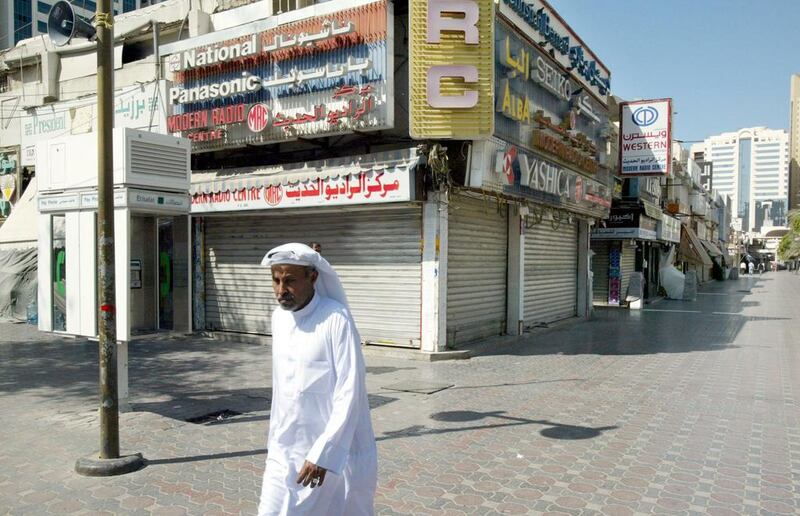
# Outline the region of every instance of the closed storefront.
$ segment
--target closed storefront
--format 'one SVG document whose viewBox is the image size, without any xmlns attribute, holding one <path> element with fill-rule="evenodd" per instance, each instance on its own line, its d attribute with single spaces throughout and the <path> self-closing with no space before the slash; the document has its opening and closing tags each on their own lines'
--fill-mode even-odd
<svg viewBox="0 0 800 516">
<path fill-rule="evenodd" d="M 565 220 L 558 222 L 553 220 L 552 216 L 546 215 L 538 224 L 527 226 L 525 230 L 524 271 L 524 325 L 529 327 L 544 323 L 549 323 L 575 316 L 577 311 L 578 261 L 578 236 L 577 223 Z"/>
<path fill-rule="evenodd" d="M 609 271 L 609 259 L 610 241 L 592 241 L 591 245 L 591 249 L 594 254 L 592 258 L 592 270 L 593 276 L 592 283 L 593 303 L 597 305 L 604 305 L 608 303 Z"/>
<path fill-rule="evenodd" d="M 620 265 L 621 287 L 620 292 L 623 305 L 628 294 L 628 289 L 631 277 L 636 270 L 636 245 L 635 241 L 624 241 L 622 244 L 622 249 L 620 261 Z"/>
<path fill-rule="evenodd" d="M 447 328 L 448 344 L 456 346 L 485 337 L 504 333 L 506 327 L 508 222 L 507 205 L 492 198 L 479 199 L 457 196 L 451 200 L 449 212 L 447 297 Z"/>
<path fill-rule="evenodd" d="M 269 270 L 259 265 L 266 251 L 275 246 L 291 241 L 318 242 L 322 245 L 322 254 L 335 268 L 341 279 L 363 340 L 370 342 L 418 347 L 420 336 L 421 260 L 420 255 L 421 209 L 414 206 L 398 208 L 364 209 L 352 212 L 300 212 L 285 210 L 241 216 L 215 216 L 205 218 L 206 286 L 206 323 L 209 330 L 270 334 L 271 313 L 277 305 L 273 294 Z"/>
<path fill-rule="evenodd" d="M 261 168 L 239 172 L 219 171 L 195 175 L 192 210 L 195 217 L 202 217 L 204 272 L 195 288 L 205 294 L 204 326 L 207 330 L 259 334 L 271 334 L 271 313 L 276 307 L 269 270 L 259 265 L 268 249 L 289 242 L 320 243 L 322 254 L 334 267 L 341 279 L 362 338 L 365 342 L 419 348 L 421 327 L 421 270 L 422 206 L 413 201 L 415 151 L 406 149 L 367 155 Z"/>
<path fill-rule="evenodd" d="M 632 240 L 592 240 L 591 249 L 595 254 L 592 260 L 593 280 L 593 301 L 595 305 L 626 306 L 626 299 L 631 277 L 636 270 L 636 242 Z"/>
</svg>

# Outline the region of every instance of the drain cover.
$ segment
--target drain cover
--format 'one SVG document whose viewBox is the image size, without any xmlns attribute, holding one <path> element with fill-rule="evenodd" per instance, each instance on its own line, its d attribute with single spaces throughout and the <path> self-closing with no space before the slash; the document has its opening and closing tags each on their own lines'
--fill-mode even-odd
<svg viewBox="0 0 800 516">
<path fill-rule="evenodd" d="M 424 382 L 401 382 L 399 383 L 382 387 L 386 390 L 424 394 L 432 394 L 449 388 L 454 386 L 454 384 L 446 383 Z"/>
<path fill-rule="evenodd" d="M 197 424 L 202 424 L 221 421 L 229 419 L 242 413 L 226 409 L 224 410 L 210 413 L 186 419 L 187 422 Z"/>
</svg>

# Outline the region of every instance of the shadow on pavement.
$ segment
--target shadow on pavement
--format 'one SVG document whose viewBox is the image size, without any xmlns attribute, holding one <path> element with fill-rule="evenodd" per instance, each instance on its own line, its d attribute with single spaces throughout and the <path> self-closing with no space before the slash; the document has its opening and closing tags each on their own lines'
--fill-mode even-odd
<svg viewBox="0 0 800 516">
<path fill-rule="evenodd" d="M 505 422 L 480 425 L 463 426 L 455 428 L 430 428 L 423 425 L 414 425 L 395 431 L 386 432 L 375 440 L 381 441 L 400 438 L 447 434 L 460 432 L 501 428 L 528 425 L 540 425 L 549 427 L 538 432 L 544 437 L 562 440 L 579 440 L 599 437 L 605 431 L 617 429 L 619 426 L 608 426 L 596 428 L 562 424 L 545 420 L 533 420 L 505 415 L 505 411 L 480 412 L 468 410 L 457 410 L 433 413 L 429 417 L 435 421 L 450 423 L 458 423 L 475 422 L 490 419 L 499 419 Z"/>
<path fill-rule="evenodd" d="M 263 449 L 259 449 L 244 451 L 202 455 L 191 456 L 166 459 L 147 459 L 147 465 L 149 466 L 153 465 L 183 463 L 211 460 L 215 460 L 240 457 L 246 457 L 256 455 L 266 455 L 268 450 L 264 447 Z"/>
</svg>

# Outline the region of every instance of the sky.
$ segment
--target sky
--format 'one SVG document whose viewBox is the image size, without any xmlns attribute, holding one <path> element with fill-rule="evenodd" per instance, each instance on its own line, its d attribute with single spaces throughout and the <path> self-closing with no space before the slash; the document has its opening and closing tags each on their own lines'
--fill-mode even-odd
<svg viewBox="0 0 800 516">
<path fill-rule="evenodd" d="M 611 71 L 612 93 L 626 100 L 673 97 L 673 138 L 686 141 L 701 140 L 709 136 L 746 127 L 763 126 L 775 129 L 789 129 L 789 77 L 800 70 L 800 0 L 547 0 L 552 6 Z"/>
</svg>

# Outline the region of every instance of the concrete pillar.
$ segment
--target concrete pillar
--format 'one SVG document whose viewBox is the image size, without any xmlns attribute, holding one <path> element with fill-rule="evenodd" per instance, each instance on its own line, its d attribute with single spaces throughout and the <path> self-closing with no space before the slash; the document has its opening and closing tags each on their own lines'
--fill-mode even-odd
<svg viewBox="0 0 800 516">
<path fill-rule="evenodd" d="M 577 306 L 577 313 L 579 317 L 589 317 L 592 305 L 591 298 L 592 296 L 589 277 L 590 273 L 590 262 L 589 258 L 590 248 L 590 238 L 591 228 L 590 223 L 584 220 L 579 220 L 578 225 L 578 261 Z"/>
<path fill-rule="evenodd" d="M 507 285 L 507 322 L 506 331 L 508 335 L 521 335 L 523 330 L 524 308 L 524 275 L 525 241 L 523 218 L 521 211 L 527 211 L 527 208 L 516 205 L 510 205 L 508 209 L 508 254 Z"/>
<path fill-rule="evenodd" d="M 422 264 L 422 305 L 421 341 L 422 352 L 440 352 L 446 349 L 446 309 L 448 226 L 448 204 L 445 194 L 430 192 L 428 199 L 423 205 L 423 241 Z"/>
<path fill-rule="evenodd" d="M 37 264 L 38 290 L 37 295 L 38 329 L 45 332 L 51 332 L 53 328 L 52 315 L 53 296 L 52 289 L 53 282 L 52 273 L 52 219 L 50 213 L 46 213 L 38 215 L 38 255 Z"/>
</svg>

